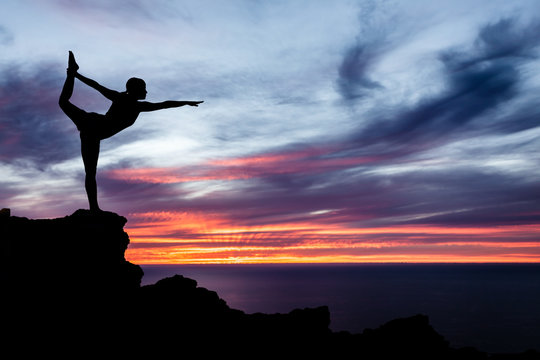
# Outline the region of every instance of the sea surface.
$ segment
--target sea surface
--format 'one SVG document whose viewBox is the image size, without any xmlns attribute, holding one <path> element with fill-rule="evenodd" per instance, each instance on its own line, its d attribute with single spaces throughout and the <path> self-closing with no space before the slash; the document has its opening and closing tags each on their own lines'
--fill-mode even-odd
<svg viewBox="0 0 540 360">
<path fill-rule="evenodd" d="M 428 315 L 432 326 L 449 341 L 452 347 L 472 346 L 480 350 L 490 352 L 520 352 L 530 349 L 540 350 L 540 264 L 345 264 L 289 265 L 142 265 L 144 272 L 143 285 L 154 283 L 160 279 L 177 274 L 197 280 L 199 286 L 215 291 L 230 307 L 249 313 L 286 313 L 296 308 L 315 307 L 325 305 L 329 306 L 331 319 L 330 328 L 334 331 L 362 332 L 365 328 L 375 328 L 392 319 L 420 314 Z"/>
</svg>

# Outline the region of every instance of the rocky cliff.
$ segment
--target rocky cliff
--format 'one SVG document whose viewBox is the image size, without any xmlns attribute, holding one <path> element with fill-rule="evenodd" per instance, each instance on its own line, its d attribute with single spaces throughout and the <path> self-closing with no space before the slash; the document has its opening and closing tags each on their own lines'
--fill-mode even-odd
<svg viewBox="0 0 540 360">
<path fill-rule="evenodd" d="M 330 315 L 327 307 L 297 309 L 285 314 L 247 314 L 240 310 L 230 308 L 216 292 L 197 286 L 197 281 L 178 275 L 163 279 L 152 285 L 140 286 L 143 273 L 140 267 L 125 260 L 124 253 L 129 243 L 129 237 L 123 229 L 127 218 L 108 212 L 93 214 L 83 209 L 63 218 L 35 220 L 12 216 L 5 210 L 0 213 L 0 228 L 2 269 L 3 325 L 10 335 L 3 340 L 19 354 L 58 354 L 67 350 L 77 358 L 83 354 L 135 356 L 205 358 L 217 356 L 234 356 L 238 358 L 294 358 L 370 359 L 405 358 L 428 359 L 487 359 L 488 355 L 474 349 L 452 349 L 441 335 L 430 326 L 427 316 L 421 315 L 392 321 L 376 329 L 366 329 L 363 333 L 333 332 L 329 329 Z M 538 353 L 530 352 L 505 358 L 537 359 Z"/>
<path fill-rule="evenodd" d="M 78 210 L 73 214 L 63 218 L 34 220 L 12 216 L 0 216 L 0 235 L 2 239 L 2 260 L 13 286 L 26 288 L 31 287 L 63 288 L 67 291 L 91 291 L 105 289 L 121 292 L 138 289 L 143 275 L 141 268 L 125 260 L 124 253 L 129 243 L 129 236 L 123 229 L 127 219 L 114 213 L 106 212 L 95 215 L 86 210 Z"/>
</svg>

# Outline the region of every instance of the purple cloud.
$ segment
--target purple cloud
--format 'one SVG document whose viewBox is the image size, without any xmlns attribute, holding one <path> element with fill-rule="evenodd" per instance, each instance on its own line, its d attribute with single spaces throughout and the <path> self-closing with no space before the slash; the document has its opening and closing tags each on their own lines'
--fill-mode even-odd
<svg viewBox="0 0 540 360">
<path fill-rule="evenodd" d="M 28 160 L 38 168 L 44 169 L 49 165 L 75 156 L 79 156 L 77 132 L 70 120 L 62 113 L 58 106 L 58 97 L 63 81 L 57 70 L 57 66 L 50 64 L 42 64 L 28 71 L 20 66 L 11 66 L 0 69 L 0 126 L 1 130 L 0 135 L 1 160 L 5 162 Z"/>
</svg>

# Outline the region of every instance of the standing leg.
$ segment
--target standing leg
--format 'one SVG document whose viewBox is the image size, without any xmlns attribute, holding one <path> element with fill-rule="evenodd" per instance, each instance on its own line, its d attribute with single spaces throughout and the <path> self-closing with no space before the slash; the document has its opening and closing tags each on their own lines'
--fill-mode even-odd
<svg viewBox="0 0 540 360">
<path fill-rule="evenodd" d="M 95 137 L 81 135 L 81 150 L 85 171 L 85 187 L 91 211 L 97 212 L 101 211 L 98 205 L 97 196 L 97 183 L 96 178 L 97 172 L 97 168 L 100 146 L 100 139 Z"/>
</svg>

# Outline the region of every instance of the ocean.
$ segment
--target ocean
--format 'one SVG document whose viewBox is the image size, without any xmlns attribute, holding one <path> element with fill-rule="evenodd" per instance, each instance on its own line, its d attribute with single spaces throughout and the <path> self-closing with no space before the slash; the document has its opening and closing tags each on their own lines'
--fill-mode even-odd
<svg viewBox="0 0 540 360">
<path fill-rule="evenodd" d="M 270 265 L 142 265 L 144 272 L 143 285 L 155 283 L 159 279 L 177 274 L 197 280 L 199 286 L 215 291 L 230 307 L 249 313 L 286 313 L 296 308 L 315 307 L 325 305 L 329 306 L 331 319 L 330 327 L 334 332 L 343 330 L 358 334 L 367 328 L 375 328 L 392 319 L 420 314 L 428 315 L 432 326 L 449 341 L 452 347 L 472 346 L 486 352 L 520 352 L 530 349 L 540 350 L 540 264 L 309 264 Z"/>
</svg>

